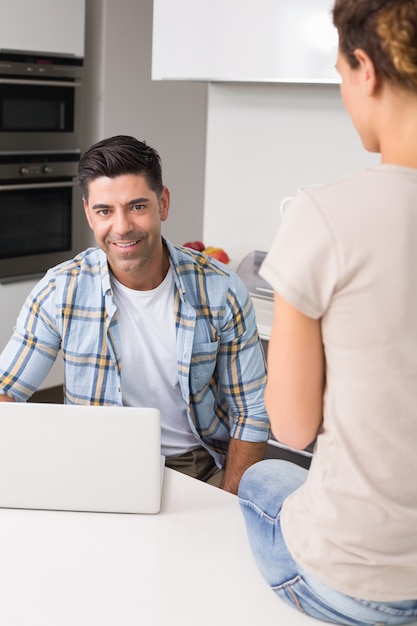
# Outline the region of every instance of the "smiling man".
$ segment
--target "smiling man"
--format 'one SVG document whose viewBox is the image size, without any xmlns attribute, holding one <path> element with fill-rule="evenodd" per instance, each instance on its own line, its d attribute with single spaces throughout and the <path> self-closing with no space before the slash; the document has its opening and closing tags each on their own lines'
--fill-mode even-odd
<svg viewBox="0 0 417 626">
<path fill-rule="evenodd" d="M 157 287 L 165 277 L 169 268 L 169 258 L 167 249 L 162 244 L 160 222 L 167 220 L 169 207 L 169 193 L 167 188 L 163 187 L 159 194 L 150 189 L 146 177 L 142 174 L 123 174 L 114 178 L 103 176 L 91 181 L 85 191 L 84 206 L 87 220 L 94 233 L 97 243 L 106 254 L 108 263 L 113 276 L 128 288 L 138 290 L 148 290 Z"/>
<path fill-rule="evenodd" d="M 161 236 L 161 223 L 169 217 L 170 191 L 163 185 L 160 158 L 154 149 L 129 136 L 116 136 L 95 144 L 79 160 L 79 180 L 86 217 L 98 245 L 83 252 L 74 259 L 49 270 L 30 294 L 18 318 L 14 334 L 0 357 L 0 400 L 26 401 L 40 385 L 61 348 L 65 367 L 65 402 L 83 404 L 158 407 L 162 417 L 162 450 L 168 466 L 235 493 L 243 472 L 252 464 L 263 458 L 269 433 L 269 422 L 264 406 L 265 362 L 256 327 L 254 311 L 246 289 L 236 274 L 220 263 L 191 249 L 173 245 Z"/>
</svg>

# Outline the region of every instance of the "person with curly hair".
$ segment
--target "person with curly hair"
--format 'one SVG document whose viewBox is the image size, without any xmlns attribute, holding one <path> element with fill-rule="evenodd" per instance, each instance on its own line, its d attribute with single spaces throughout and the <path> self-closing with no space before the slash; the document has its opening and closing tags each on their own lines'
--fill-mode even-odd
<svg viewBox="0 0 417 626">
<path fill-rule="evenodd" d="M 417 0 L 335 0 L 333 18 L 339 37 L 337 68 L 341 76 L 341 97 L 365 148 L 382 156 L 379 164 L 331 184 L 306 188 L 288 205 L 279 230 L 260 272 L 275 291 L 274 323 L 268 353 L 268 377 L 265 398 L 273 434 L 279 441 L 301 450 L 314 441 L 314 453 L 309 471 L 281 459 L 257 462 L 243 474 L 238 493 L 253 553 L 263 576 L 277 595 L 300 611 L 324 621 L 355 626 L 404 624 L 417 621 L 417 120 Z"/>
</svg>

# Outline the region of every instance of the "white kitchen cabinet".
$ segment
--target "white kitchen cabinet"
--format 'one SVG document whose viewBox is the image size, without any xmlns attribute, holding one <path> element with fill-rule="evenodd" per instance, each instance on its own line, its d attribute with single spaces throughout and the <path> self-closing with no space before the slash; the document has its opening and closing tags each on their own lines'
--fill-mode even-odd
<svg viewBox="0 0 417 626">
<path fill-rule="evenodd" d="M 334 0 L 206 0 L 154 0 L 152 79 L 159 80 L 170 79 L 218 81 L 307 83 L 335 83 L 339 81 L 335 68 L 337 49 L 337 33 L 332 23 L 331 11 Z"/>
<path fill-rule="evenodd" d="M 17 51 L 72 55 L 79 57 L 84 57 L 85 1 L 86 0 L 19 0 L 19 2 L 12 2 L 8 0 L 0 0 L 0 51 Z"/>
</svg>

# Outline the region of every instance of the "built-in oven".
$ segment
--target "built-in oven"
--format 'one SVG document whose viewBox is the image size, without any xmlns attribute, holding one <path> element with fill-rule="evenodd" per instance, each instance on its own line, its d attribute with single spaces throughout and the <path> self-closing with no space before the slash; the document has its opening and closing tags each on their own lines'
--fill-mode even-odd
<svg viewBox="0 0 417 626">
<path fill-rule="evenodd" d="M 48 154 L 22 154 L 0 155 L 0 282 L 8 282 L 44 274 L 48 268 L 72 257 L 80 251 L 80 233 L 83 216 L 81 197 L 76 178 L 79 152 L 69 153 L 65 152 Z"/>
<path fill-rule="evenodd" d="M 81 142 L 81 118 L 83 59 L 70 56 L 49 56 L 1 51 L 0 56 L 0 149 L 3 154 L 8 152 L 53 151 L 73 151 L 79 149 Z"/>
</svg>

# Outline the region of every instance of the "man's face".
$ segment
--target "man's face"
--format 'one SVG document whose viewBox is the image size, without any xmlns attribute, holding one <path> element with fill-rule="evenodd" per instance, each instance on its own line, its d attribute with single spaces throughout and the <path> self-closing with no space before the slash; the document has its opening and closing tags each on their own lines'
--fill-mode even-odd
<svg viewBox="0 0 417 626">
<path fill-rule="evenodd" d="M 90 182 L 88 202 L 84 199 L 84 207 L 88 223 L 93 231 L 97 244 L 106 253 L 110 269 L 119 282 L 133 289 L 153 289 L 163 280 L 167 270 L 167 260 L 161 240 L 161 222 L 167 220 L 169 208 L 169 190 L 164 187 L 160 197 L 150 188 L 144 175 L 126 174 L 114 178 L 100 177 Z"/>
</svg>

